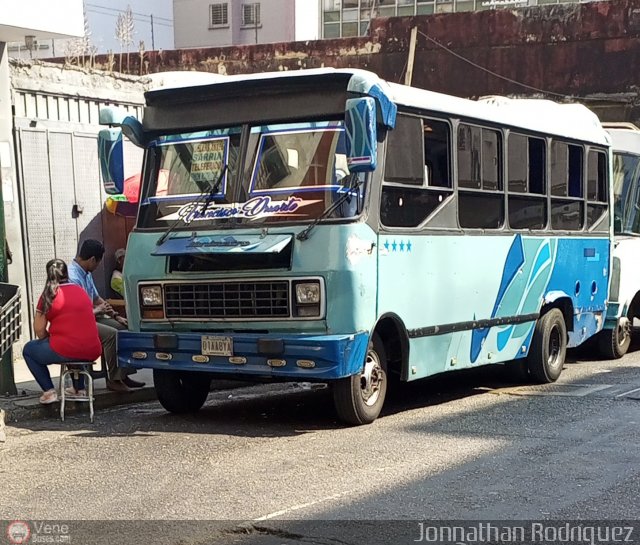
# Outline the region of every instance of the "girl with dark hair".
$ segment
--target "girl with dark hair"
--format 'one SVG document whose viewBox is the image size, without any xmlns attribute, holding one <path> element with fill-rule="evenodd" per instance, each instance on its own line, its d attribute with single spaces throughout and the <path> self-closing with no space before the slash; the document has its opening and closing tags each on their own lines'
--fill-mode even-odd
<svg viewBox="0 0 640 545">
<path fill-rule="evenodd" d="M 76 361 L 94 361 L 101 355 L 101 345 L 95 320 L 93 314 L 93 304 L 84 290 L 79 286 L 69 283 L 66 263 L 59 259 L 53 259 L 46 264 L 47 279 L 43 292 L 38 302 L 34 320 L 34 330 L 38 339 L 26 343 L 23 349 L 23 356 L 34 377 L 44 392 L 40 399 L 41 404 L 55 403 L 58 399 L 47 365 L 51 364 Z M 85 395 L 82 374 L 73 389 L 73 393 Z"/>
</svg>

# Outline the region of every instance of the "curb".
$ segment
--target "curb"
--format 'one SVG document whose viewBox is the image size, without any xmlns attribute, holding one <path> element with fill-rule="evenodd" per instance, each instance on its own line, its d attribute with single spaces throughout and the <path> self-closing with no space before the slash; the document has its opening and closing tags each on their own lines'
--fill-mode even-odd
<svg viewBox="0 0 640 545">
<path fill-rule="evenodd" d="M 39 404 L 39 393 L 25 396 L 0 397 L 0 411 L 4 411 L 4 421 L 8 424 L 15 422 L 42 419 L 55 419 L 60 420 L 60 406 L 59 402 L 48 405 Z M 124 393 L 114 392 L 104 389 L 94 392 L 94 408 L 97 419 L 99 416 L 99 410 L 117 406 L 148 402 L 158 400 L 153 386 L 147 386 Z M 237 389 L 255 385 L 255 383 L 222 379 L 212 381 L 210 391 L 212 392 Z M 65 415 L 84 414 L 89 415 L 88 402 L 76 402 L 68 398 L 65 409 Z"/>
<path fill-rule="evenodd" d="M 60 406 L 59 402 L 48 405 L 39 404 L 39 395 L 34 396 L 28 396 L 0 399 L 0 409 L 5 410 L 5 422 L 9 423 L 27 420 L 42 419 L 60 419 Z M 105 389 L 94 393 L 94 409 L 97 416 L 98 410 L 117 406 L 152 401 L 157 399 L 154 387 L 146 387 L 124 393 L 112 392 Z M 88 402 L 78 402 L 68 399 L 65 408 L 65 415 L 89 413 Z"/>
</svg>

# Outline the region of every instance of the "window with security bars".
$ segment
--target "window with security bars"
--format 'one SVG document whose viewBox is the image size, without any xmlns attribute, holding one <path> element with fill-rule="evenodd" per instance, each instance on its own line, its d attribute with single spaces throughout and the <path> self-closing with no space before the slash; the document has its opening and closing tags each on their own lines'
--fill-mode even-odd
<svg viewBox="0 0 640 545">
<path fill-rule="evenodd" d="M 228 25 L 228 3 L 224 3 L 210 4 L 210 27 L 223 26 Z"/>
<path fill-rule="evenodd" d="M 252 3 L 248 4 L 243 4 L 242 9 L 242 26 L 258 26 L 260 23 L 260 3 Z"/>
</svg>

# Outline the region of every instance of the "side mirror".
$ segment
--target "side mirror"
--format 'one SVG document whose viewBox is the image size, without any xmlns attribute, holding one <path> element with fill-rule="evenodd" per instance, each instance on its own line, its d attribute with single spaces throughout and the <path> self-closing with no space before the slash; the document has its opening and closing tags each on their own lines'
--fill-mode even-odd
<svg viewBox="0 0 640 545">
<path fill-rule="evenodd" d="M 346 147 L 347 162 L 350 172 L 367 172 L 374 171 L 377 165 L 376 105 L 374 97 L 365 97 L 364 98 L 350 99 L 346 101 L 345 119 Z"/>
<path fill-rule="evenodd" d="M 98 137 L 98 154 L 100 166 L 100 172 L 105 192 L 111 195 L 123 193 L 124 183 L 124 159 L 122 130 L 118 128 L 116 129 L 104 129 L 99 132 Z"/>
<path fill-rule="evenodd" d="M 125 109 L 116 107 L 105 107 L 100 109 L 99 114 L 99 124 L 104 125 L 117 126 L 121 127 L 123 134 L 135 145 L 139 147 L 144 147 L 146 142 L 143 127 L 139 120 L 134 116 L 130 115 Z"/>
<path fill-rule="evenodd" d="M 108 125 L 112 128 L 101 130 L 98 135 L 98 153 L 100 165 L 100 171 L 105 192 L 111 195 L 124 193 L 124 156 L 123 133 L 135 146 L 144 147 L 146 142 L 144 131 L 141 123 L 125 109 L 117 107 L 110 106 L 99 109 L 99 124 Z"/>
</svg>

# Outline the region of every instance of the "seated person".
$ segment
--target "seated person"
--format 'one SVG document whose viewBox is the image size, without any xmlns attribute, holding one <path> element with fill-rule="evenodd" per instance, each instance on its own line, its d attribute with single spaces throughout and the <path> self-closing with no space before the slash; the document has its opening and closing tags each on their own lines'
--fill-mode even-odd
<svg viewBox="0 0 640 545">
<path fill-rule="evenodd" d="M 112 290 L 124 298 L 123 270 L 125 255 L 125 250 L 121 248 L 115 251 L 115 261 L 116 259 L 115 267 L 112 273 L 111 277 L 110 286 Z"/>
<path fill-rule="evenodd" d="M 48 404 L 58 401 L 58 397 L 47 366 L 51 364 L 74 361 L 93 361 L 100 357 L 102 349 L 96 323 L 93 317 L 93 304 L 84 290 L 79 286 L 69 283 L 67 266 L 63 260 L 53 259 L 46 264 L 47 279 L 43 292 L 38 302 L 34 320 L 34 330 L 38 339 L 27 342 L 23 349 L 23 356 L 32 374 L 44 392 L 39 403 Z M 86 395 L 84 388 L 84 378 L 81 374 L 73 387 L 73 394 Z"/>
<path fill-rule="evenodd" d="M 104 247 L 101 242 L 93 239 L 88 239 L 83 242 L 79 249 L 78 254 L 69 266 L 69 281 L 82 287 L 93 302 L 93 311 L 103 349 L 108 374 L 107 387 L 110 391 L 127 392 L 132 388 L 144 387 L 144 382 L 136 381 L 128 376 L 134 374 L 137 370 L 127 367 L 119 366 L 117 357 L 116 346 L 117 331 L 126 329 L 127 325 L 126 319 L 120 315 L 99 295 L 92 277 L 92 272 L 97 269 L 104 255 Z"/>
</svg>

